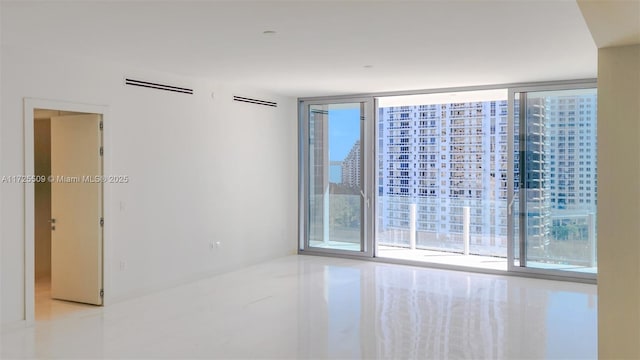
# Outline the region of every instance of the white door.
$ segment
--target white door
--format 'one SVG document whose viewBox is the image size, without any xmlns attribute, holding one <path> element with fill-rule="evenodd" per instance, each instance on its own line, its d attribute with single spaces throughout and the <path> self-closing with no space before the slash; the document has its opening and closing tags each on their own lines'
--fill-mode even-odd
<svg viewBox="0 0 640 360">
<path fill-rule="evenodd" d="M 102 181 L 95 181 L 102 173 L 100 114 L 55 117 L 51 118 L 51 169 L 53 180 L 51 187 L 52 207 L 51 293 L 53 298 L 78 302 L 101 305 L 102 273 Z"/>
</svg>

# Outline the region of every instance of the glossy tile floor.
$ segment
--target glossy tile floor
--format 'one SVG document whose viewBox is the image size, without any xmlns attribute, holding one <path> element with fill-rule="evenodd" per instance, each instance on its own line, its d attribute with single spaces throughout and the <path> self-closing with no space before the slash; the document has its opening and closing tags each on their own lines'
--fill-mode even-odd
<svg viewBox="0 0 640 360">
<path fill-rule="evenodd" d="M 307 256 L 289 256 L 238 271 L 214 277 L 102 308 L 81 309 L 50 320 L 39 320 L 31 327 L 2 330 L 2 358 L 210 358 L 383 358 L 448 359 L 595 358 L 597 354 L 596 317 L 596 287 L 591 285 L 420 268 L 364 261 Z"/>
<path fill-rule="evenodd" d="M 37 321 L 47 320 L 51 320 L 62 317 L 80 310 L 85 310 L 95 308 L 94 306 L 79 303 L 57 300 L 51 298 L 51 282 L 50 278 L 42 278 L 35 281 L 35 308 L 36 310 L 35 317 Z"/>
</svg>

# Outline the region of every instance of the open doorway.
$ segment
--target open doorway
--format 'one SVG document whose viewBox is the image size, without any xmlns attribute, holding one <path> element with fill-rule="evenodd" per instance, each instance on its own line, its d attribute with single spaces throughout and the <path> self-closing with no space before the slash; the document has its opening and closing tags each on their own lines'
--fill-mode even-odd
<svg viewBox="0 0 640 360">
<path fill-rule="evenodd" d="M 482 90 L 449 92 L 382 97 L 378 99 L 377 137 L 378 193 L 376 200 L 376 253 L 378 257 L 448 266 L 468 267 L 493 271 L 506 271 L 508 267 L 508 145 L 507 141 L 508 109 L 508 89 L 488 89 Z"/>
<path fill-rule="evenodd" d="M 33 248 L 31 265 L 27 260 L 27 269 L 33 269 L 32 278 L 27 271 L 25 279 L 25 316 L 27 320 L 45 320 L 63 316 L 69 313 L 103 304 L 103 217 L 102 114 L 49 108 L 32 107 L 33 148 L 33 181 L 31 185 L 33 200 L 31 210 L 26 202 L 27 229 L 32 225 L 32 238 L 27 230 L 26 248 Z M 26 162 L 31 157 L 27 154 Z"/>
<path fill-rule="evenodd" d="M 85 254 L 94 251 L 101 239 L 97 220 L 94 229 L 82 229 L 82 217 L 74 213 L 101 213 L 101 198 L 86 199 L 87 195 L 91 197 L 101 197 L 101 184 L 85 184 L 100 179 L 95 177 L 101 175 L 101 161 L 98 153 L 73 155 L 69 152 L 97 152 L 101 146 L 100 134 L 91 126 L 100 127 L 101 115 L 48 109 L 34 109 L 34 169 L 36 178 L 43 181 L 34 181 L 35 301 L 36 320 L 51 319 L 88 306 L 88 304 L 101 305 L 101 299 L 95 296 L 92 298 L 78 293 L 87 290 L 81 289 L 98 282 L 101 289 L 101 280 L 86 279 L 74 269 L 80 262 L 82 267 L 97 268 L 96 261 L 101 261 L 96 254 Z M 56 227 L 60 217 L 67 220 L 62 229 Z M 93 269 L 94 277 L 102 271 Z M 76 208 L 81 205 L 82 209 L 69 209 L 69 205 Z M 68 173 L 72 169 L 81 170 L 80 172 Z M 52 243 L 52 238 L 56 238 L 55 247 Z M 86 141 L 93 134 L 94 140 Z M 82 237 L 76 240 L 68 237 Z M 93 246 L 85 243 L 96 242 Z M 94 189 L 81 189 L 88 186 Z"/>
</svg>

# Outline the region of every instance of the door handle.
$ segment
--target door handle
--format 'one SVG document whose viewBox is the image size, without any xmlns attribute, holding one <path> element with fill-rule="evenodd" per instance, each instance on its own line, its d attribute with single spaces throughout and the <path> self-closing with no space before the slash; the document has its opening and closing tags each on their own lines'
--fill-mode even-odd
<svg viewBox="0 0 640 360">
<path fill-rule="evenodd" d="M 369 208 L 370 206 L 370 200 L 361 189 L 360 192 L 360 193 L 364 200 L 365 200 L 365 204 L 366 208 Z"/>
<path fill-rule="evenodd" d="M 512 207 L 514 202 L 516 198 L 516 196 L 514 195 L 509 203 L 507 209 L 508 207 L 507 211 L 508 209 L 508 215 L 512 215 Z"/>
</svg>

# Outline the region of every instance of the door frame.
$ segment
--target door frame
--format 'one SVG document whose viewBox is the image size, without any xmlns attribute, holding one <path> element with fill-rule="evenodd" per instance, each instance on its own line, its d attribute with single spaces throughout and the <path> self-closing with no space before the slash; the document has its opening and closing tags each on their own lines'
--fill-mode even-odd
<svg viewBox="0 0 640 360">
<path fill-rule="evenodd" d="M 34 175 L 34 109 L 44 109 L 97 114 L 101 115 L 104 124 L 109 124 L 108 106 L 33 98 L 25 98 L 23 103 L 24 117 L 24 176 Z M 24 187 L 24 318 L 27 323 L 33 323 L 35 319 L 35 206 L 34 200 L 35 188 L 33 183 L 25 182 Z M 104 295 L 103 300 L 103 307 L 110 303 L 110 295 L 111 273 L 110 268 L 112 253 L 110 244 L 111 234 L 109 223 L 107 220 L 103 227 L 103 249 L 102 270 Z M 103 174 L 111 174 L 110 151 L 110 132 L 108 126 L 103 126 Z M 103 218 L 111 219 L 110 199 L 111 188 L 109 183 L 102 183 L 102 196 Z"/>
<path fill-rule="evenodd" d="M 302 171 L 299 175 L 298 197 L 299 201 L 299 242 L 298 253 L 316 255 L 330 254 L 339 256 L 363 258 L 370 258 L 374 257 L 373 229 L 374 223 L 368 219 L 373 219 L 374 199 L 374 184 L 367 174 L 373 171 L 373 138 L 372 134 L 374 125 L 375 107 L 375 100 L 373 96 L 355 96 L 351 97 L 299 99 L 299 167 Z M 363 124 L 361 128 L 361 158 L 362 196 L 361 200 L 362 208 L 361 241 L 362 251 L 351 251 L 332 249 L 314 248 L 309 246 L 308 230 L 309 198 L 309 191 L 308 187 L 309 179 L 309 106 L 314 105 L 346 104 L 350 103 L 364 103 Z"/>
</svg>

